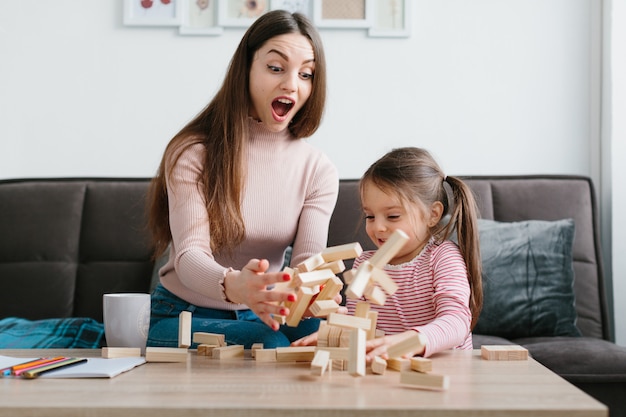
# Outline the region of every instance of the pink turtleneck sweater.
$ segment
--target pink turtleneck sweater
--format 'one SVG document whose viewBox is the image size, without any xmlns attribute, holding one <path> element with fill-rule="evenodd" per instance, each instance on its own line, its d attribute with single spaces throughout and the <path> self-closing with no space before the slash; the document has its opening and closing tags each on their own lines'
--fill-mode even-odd
<svg viewBox="0 0 626 417">
<path fill-rule="evenodd" d="M 210 232 L 206 208 L 198 188 L 198 180 L 206 151 L 202 145 L 194 145 L 183 153 L 167 182 L 172 239 L 169 260 L 159 272 L 162 285 L 176 295 L 194 305 L 227 310 L 246 309 L 246 305 L 224 302 L 220 282 L 229 266 L 239 271 L 251 259 L 268 259 L 270 266 L 269 271 L 280 271 L 286 248 L 293 243 L 291 265 L 297 264 L 326 248 L 329 221 L 338 196 L 338 174 L 336 168 L 326 156 L 302 139 L 295 140 L 287 130 L 276 134 L 268 131 L 262 123 L 250 119 L 250 138 L 247 154 L 247 172 L 242 207 L 242 212 L 246 228 L 245 240 L 232 255 L 212 253 L 210 246 Z"/>
</svg>

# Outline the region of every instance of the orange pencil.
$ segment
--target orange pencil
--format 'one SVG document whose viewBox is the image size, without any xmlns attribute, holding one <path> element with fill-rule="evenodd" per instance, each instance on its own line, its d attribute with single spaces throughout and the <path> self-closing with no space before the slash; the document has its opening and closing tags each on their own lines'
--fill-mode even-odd
<svg viewBox="0 0 626 417">
<path fill-rule="evenodd" d="M 50 364 L 40 366 L 35 368 L 21 373 L 22 376 L 29 379 L 35 378 L 45 373 L 59 369 L 80 364 L 81 363 L 87 362 L 87 358 L 65 358 L 61 360 Z"/>
</svg>

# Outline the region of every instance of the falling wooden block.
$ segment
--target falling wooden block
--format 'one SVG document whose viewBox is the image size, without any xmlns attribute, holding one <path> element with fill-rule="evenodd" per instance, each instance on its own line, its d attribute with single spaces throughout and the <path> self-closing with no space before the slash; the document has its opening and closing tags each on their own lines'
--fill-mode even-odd
<svg viewBox="0 0 626 417">
<path fill-rule="evenodd" d="M 213 349 L 212 356 L 215 359 L 226 359 L 233 358 L 244 357 L 244 345 L 229 345 L 227 346 L 221 346 Z"/>
<path fill-rule="evenodd" d="M 299 287 L 297 295 L 297 301 L 291 304 L 289 314 L 286 319 L 286 324 L 289 326 L 294 327 L 298 326 L 302 317 L 306 311 L 312 298 L 316 293 L 314 289 L 307 287 Z"/>
<path fill-rule="evenodd" d="M 308 272 L 313 271 L 321 265 L 329 261 L 325 260 L 321 254 L 316 254 L 307 259 L 296 266 L 298 272 Z"/>
<path fill-rule="evenodd" d="M 311 362 L 315 356 L 316 350 L 316 346 L 296 346 L 294 347 L 284 347 L 276 348 L 276 358 L 277 362 Z"/>
<path fill-rule="evenodd" d="M 411 368 L 411 364 L 410 359 L 404 358 L 395 357 L 391 358 L 391 357 L 387 359 L 387 368 L 397 371 L 409 371 Z"/>
<path fill-rule="evenodd" d="M 357 317 L 344 314 L 335 313 L 331 313 L 328 317 L 327 321 L 328 325 L 349 328 L 358 328 L 369 331 L 371 327 L 371 320 L 367 318 Z"/>
<path fill-rule="evenodd" d="M 330 357 L 330 352 L 323 350 L 316 350 L 314 357 L 311 363 L 311 371 L 313 375 L 323 376 L 324 372 L 329 368 L 329 364 L 332 364 Z"/>
<path fill-rule="evenodd" d="M 422 349 L 426 344 L 426 338 L 423 334 L 416 332 L 415 332 L 403 340 L 387 348 L 387 355 L 391 358 L 401 357 L 406 354 L 422 350 Z"/>
<path fill-rule="evenodd" d="M 137 357 L 141 356 L 141 348 L 116 347 L 103 347 L 101 352 L 102 358 L 111 358 L 132 357 Z"/>
<path fill-rule="evenodd" d="M 317 269 L 327 269 L 331 270 L 334 274 L 338 274 L 344 271 L 345 269 L 345 263 L 341 260 L 335 260 L 337 261 L 329 262 L 325 263 L 319 266 Z"/>
<path fill-rule="evenodd" d="M 510 361 L 513 360 L 528 360 L 528 350 L 518 345 L 481 345 L 481 357 L 486 360 Z"/>
<path fill-rule="evenodd" d="M 343 287 L 343 282 L 337 276 L 333 275 L 330 279 L 325 282 L 322 288 L 316 298 L 316 300 L 334 300 L 335 296 L 340 293 L 340 292 Z"/>
<path fill-rule="evenodd" d="M 367 337 L 368 340 L 372 340 L 372 339 L 376 338 L 377 329 L 376 328 L 377 325 L 378 311 L 369 310 L 367 316 L 371 321 L 371 326 L 368 332 Z"/>
<path fill-rule="evenodd" d="M 375 356 L 377 357 L 374 357 L 371 363 L 371 367 L 372 373 L 379 375 L 383 375 L 384 374 L 387 367 L 387 361 L 379 356 Z"/>
<path fill-rule="evenodd" d="M 364 292 L 367 287 L 369 283 L 371 278 L 371 274 L 373 267 L 367 260 L 358 267 L 351 280 L 345 292 L 347 297 L 353 299 L 359 299 L 363 296 Z"/>
<path fill-rule="evenodd" d="M 321 257 L 322 256 L 325 262 L 331 262 L 339 260 L 350 259 L 356 258 L 361 255 L 362 251 L 363 251 L 361 245 L 357 242 L 346 244 L 325 248 L 321 253 Z"/>
<path fill-rule="evenodd" d="M 191 344 L 192 313 L 188 311 L 182 311 L 179 315 L 179 322 L 178 345 L 179 348 L 190 348 Z"/>
<path fill-rule="evenodd" d="M 351 284 L 357 272 L 357 269 L 353 268 L 353 269 L 348 270 L 343 273 L 343 281 L 347 284 Z"/>
<path fill-rule="evenodd" d="M 277 362 L 276 349 L 257 349 L 255 352 L 255 360 L 258 362 Z"/>
<path fill-rule="evenodd" d="M 410 358 L 411 367 L 410 365 L 411 370 L 418 372 L 428 372 L 432 371 L 432 361 L 429 359 L 421 357 L 415 357 Z"/>
<path fill-rule="evenodd" d="M 336 275 L 329 269 L 320 269 L 315 271 L 307 272 L 301 272 L 295 275 L 294 280 L 294 285 L 297 287 L 303 286 L 310 287 L 323 284 L 330 279 Z"/>
<path fill-rule="evenodd" d="M 365 376 L 366 372 L 366 331 L 359 328 L 353 328 L 350 333 L 350 345 L 349 350 L 350 356 L 348 362 L 348 371 L 351 376 Z"/>
<path fill-rule="evenodd" d="M 179 348 L 157 347 L 147 347 L 145 355 L 146 362 L 186 362 L 188 357 L 188 348 Z"/>
<path fill-rule="evenodd" d="M 340 306 L 333 300 L 316 300 L 310 305 L 309 309 L 312 315 L 316 317 L 321 317 L 326 316 L 337 311 Z"/>
<path fill-rule="evenodd" d="M 372 280 L 376 282 L 387 294 L 392 295 L 398 290 L 398 286 L 394 280 L 383 270 L 378 268 L 374 268 L 371 276 Z"/>
<path fill-rule="evenodd" d="M 449 380 L 448 376 L 429 373 L 425 373 L 410 371 L 402 371 L 400 377 L 400 383 L 411 385 L 420 389 L 437 390 L 447 390 L 449 387 Z"/>
<path fill-rule="evenodd" d="M 210 345 L 226 346 L 225 338 L 224 334 L 213 333 L 201 332 L 193 332 L 193 341 L 194 343 Z"/>
<path fill-rule="evenodd" d="M 408 235 L 400 229 L 396 229 L 383 245 L 379 248 L 369 260 L 369 263 L 376 268 L 383 269 L 402 248 L 409 239 Z"/>
<path fill-rule="evenodd" d="M 370 305 L 368 302 L 362 301 L 358 301 L 356 304 L 355 309 L 354 316 L 357 317 L 367 318 L 370 309 Z"/>
<path fill-rule="evenodd" d="M 363 295 L 367 300 L 373 304 L 379 305 L 383 306 L 386 302 L 386 295 L 384 291 L 379 287 L 371 281 L 369 282 L 364 291 Z"/>
</svg>

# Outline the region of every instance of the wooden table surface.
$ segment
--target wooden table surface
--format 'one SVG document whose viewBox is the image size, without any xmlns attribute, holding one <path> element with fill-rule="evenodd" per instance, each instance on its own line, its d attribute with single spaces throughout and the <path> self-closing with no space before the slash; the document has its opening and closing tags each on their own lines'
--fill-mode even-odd
<svg viewBox="0 0 626 417">
<path fill-rule="evenodd" d="M 249 358 L 219 360 L 197 355 L 191 350 L 186 363 L 147 363 L 112 379 L 40 379 L 0 378 L 0 417 L 45 416 L 73 417 L 128 416 L 138 417 L 233 416 L 267 417 L 350 416 L 358 417 L 377 416 L 460 416 L 607 417 L 608 408 L 533 360 L 521 361 L 487 361 L 480 358 L 480 351 L 448 351 L 433 357 L 433 372 L 450 376 L 450 388 L 445 391 L 428 391 L 400 384 L 400 373 L 389 370 L 383 375 L 350 376 L 348 372 L 335 370 L 320 377 L 311 374 L 309 363 L 261 363 Z M 27 357 L 47 356 L 57 354 L 82 357 L 100 356 L 100 350 L 0 350 L 0 355 Z"/>
</svg>

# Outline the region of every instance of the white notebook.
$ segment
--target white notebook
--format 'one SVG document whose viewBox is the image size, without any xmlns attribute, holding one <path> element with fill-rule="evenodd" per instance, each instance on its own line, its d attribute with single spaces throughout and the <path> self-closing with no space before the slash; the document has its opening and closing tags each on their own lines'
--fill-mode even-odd
<svg viewBox="0 0 626 417">
<path fill-rule="evenodd" d="M 87 358 L 87 362 L 48 372 L 37 378 L 112 378 L 122 373 L 130 370 L 146 362 L 144 357 L 124 357 L 122 358 Z M 28 361 L 37 358 L 18 358 L 14 357 L 0 356 L 0 369 Z"/>
</svg>

